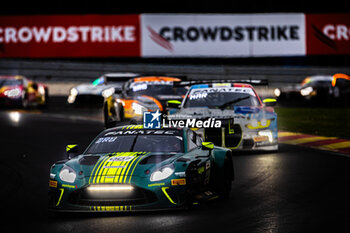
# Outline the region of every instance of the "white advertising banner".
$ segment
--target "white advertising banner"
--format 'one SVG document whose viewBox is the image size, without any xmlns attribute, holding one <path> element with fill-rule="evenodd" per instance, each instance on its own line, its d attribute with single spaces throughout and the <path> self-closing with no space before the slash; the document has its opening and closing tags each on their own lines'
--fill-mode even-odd
<svg viewBox="0 0 350 233">
<path fill-rule="evenodd" d="M 248 57 L 271 56 L 301 56 L 305 55 L 305 18 L 304 14 L 237 14 L 233 15 L 217 14 L 141 14 L 141 56 L 146 57 Z"/>
</svg>

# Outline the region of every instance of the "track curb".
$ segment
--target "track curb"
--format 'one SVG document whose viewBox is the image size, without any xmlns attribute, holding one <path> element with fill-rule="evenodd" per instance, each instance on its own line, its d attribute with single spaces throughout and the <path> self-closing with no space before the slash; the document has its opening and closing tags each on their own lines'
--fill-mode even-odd
<svg viewBox="0 0 350 233">
<path fill-rule="evenodd" d="M 314 135 L 300 133 L 284 131 L 278 131 L 278 139 L 279 143 L 299 146 L 308 147 L 315 149 L 330 151 L 346 155 L 350 155 L 350 140 L 340 138 L 336 137 L 329 137 Z"/>
</svg>

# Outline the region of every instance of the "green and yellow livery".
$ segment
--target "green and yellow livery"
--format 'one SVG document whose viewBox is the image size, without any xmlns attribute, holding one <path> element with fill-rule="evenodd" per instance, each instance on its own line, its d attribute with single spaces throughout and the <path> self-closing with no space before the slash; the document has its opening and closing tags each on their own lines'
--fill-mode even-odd
<svg viewBox="0 0 350 233">
<path fill-rule="evenodd" d="M 53 211 L 104 211 L 108 212 L 176 208 L 182 208 L 192 204 L 214 199 L 219 196 L 224 197 L 229 196 L 234 175 L 232 155 L 230 150 L 216 146 L 208 142 L 203 143 L 202 139 L 193 131 L 187 128 L 177 129 L 171 128 L 155 129 L 145 129 L 141 126 L 132 125 L 113 128 L 102 131 L 92 142 L 82 154 L 76 154 L 77 145 L 68 146 L 67 159 L 56 163 L 51 167 L 50 176 L 49 209 Z"/>
</svg>

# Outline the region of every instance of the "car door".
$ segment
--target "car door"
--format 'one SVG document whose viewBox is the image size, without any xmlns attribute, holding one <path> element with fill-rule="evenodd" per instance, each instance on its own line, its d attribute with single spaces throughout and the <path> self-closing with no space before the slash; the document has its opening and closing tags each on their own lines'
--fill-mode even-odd
<svg viewBox="0 0 350 233">
<path fill-rule="evenodd" d="M 199 176 L 200 182 L 201 183 L 204 188 L 208 185 L 209 185 L 210 175 L 211 166 L 213 161 L 213 157 L 211 151 L 209 150 L 203 150 L 202 147 L 202 141 L 201 137 L 191 130 L 187 130 L 187 147 L 188 151 L 192 154 L 193 158 L 193 160 L 198 161 L 196 165 L 197 169 L 197 172 Z"/>
</svg>

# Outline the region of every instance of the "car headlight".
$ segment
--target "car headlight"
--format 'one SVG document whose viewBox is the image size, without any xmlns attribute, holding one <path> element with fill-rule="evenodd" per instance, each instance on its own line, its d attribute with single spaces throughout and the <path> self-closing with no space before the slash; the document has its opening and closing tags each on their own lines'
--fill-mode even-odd
<svg viewBox="0 0 350 233">
<path fill-rule="evenodd" d="M 301 88 L 300 92 L 302 96 L 308 96 L 314 91 L 312 87 L 307 87 L 302 89 Z"/>
<path fill-rule="evenodd" d="M 72 183 L 75 181 L 76 177 L 76 173 L 73 169 L 66 165 L 64 165 L 59 174 L 60 179 L 65 182 Z"/>
<path fill-rule="evenodd" d="M 21 89 L 19 88 L 12 88 L 14 89 L 6 90 L 4 93 L 5 95 L 12 98 L 19 97 L 21 94 Z"/>
<path fill-rule="evenodd" d="M 102 96 L 105 98 L 107 98 L 113 95 L 115 91 L 115 88 L 111 87 L 111 88 L 106 89 L 102 91 Z"/>
<path fill-rule="evenodd" d="M 45 95 L 45 88 L 42 86 L 38 86 L 38 93 L 39 91 L 40 95 L 44 96 L 42 95 Z"/>
<path fill-rule="evenodd" d="M 70 95 L 73 96 L 77 96 L 78 94 L 78 90 L 76 88 L 72 88 L 70 91 Z"/>
<path fill-rule="evenodd" d="M 253 119 L 245 126 L 249 129 L 257 129 L 266 128 L 270 126 L 271 122 L 271 120 L 267 119 L 263 119 L 259 121 L 255 120 L 257 119 Z"/>
<path fill-rule="evenodd" d="M 258 132 L 259 136 L 264 136 L 268 137 L 269 142 L 272 143 L 273 141 L 273 135 L 271 130 L 262 130 L 264 131 L 260 131 Z"/>
<path fill-rule="evenodd" d="M 175 170 L 173 165 L 168 165 L 166 166 L 161 168 L 153 172 L 150 177 L 150 181 L 155 182 L 153 181 L 158 181 L 163 180 L 171 176 L 174 172 L 174 170 Z"/>
<path fill-rule="evenodd" d="M 149 110 L 145 107 L 137 103 L 132 103 L 132 107 L 135 113 L 138 114 L 144 114 L 142 113 L 148 111 Z"/>
<path fill-rule="evenodd" d="M 277 98 L 278 97 L 281 95 L 281 90 L 279 88 L 275 88 L 274 90 L 274 94 Z"/>
</svg>

